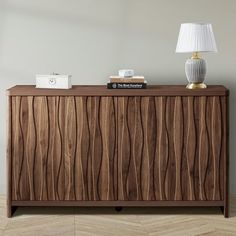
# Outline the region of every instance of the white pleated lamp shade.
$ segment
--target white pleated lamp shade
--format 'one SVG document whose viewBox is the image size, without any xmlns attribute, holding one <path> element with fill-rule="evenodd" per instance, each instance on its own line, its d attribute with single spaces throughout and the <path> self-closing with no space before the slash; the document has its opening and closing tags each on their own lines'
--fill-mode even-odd
<svg viewBox="0 0 236 236">
<path fill-rule="evenodd" d="M 197 23 L 185 23 L 181 25 L 176 50 L 177 53 L 199 52 L 217 52 L 217 48 L 213 31 L 212 26 L 211 24 Z"/>
</svg>

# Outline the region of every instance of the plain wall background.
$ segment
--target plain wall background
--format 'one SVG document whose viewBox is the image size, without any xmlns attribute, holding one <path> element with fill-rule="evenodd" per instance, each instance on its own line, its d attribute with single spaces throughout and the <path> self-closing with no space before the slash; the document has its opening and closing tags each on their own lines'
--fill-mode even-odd
<svg viewBox="0 0 236 236">
<path fill-rule="evenodd" d="M 236 13 L 236 0 L 116 0 L 42 0 L 38 1 L 26 0 L 0 0 L 0 100 L 1 104 L 0 127 L 0 193 L 5 193 L 6 165 L 5 157 L 6 137 L 6 102 L 5 89 L 18 84 L 35 84 L 35 73 L 49 73 L 53 72 L 73 74 L 73 84 L 105 84 L 109 75 L 116 74 L 118 69 L 127 68 L 134 68 L 137 74 L 145 75 L 149 84 L 186 84 L 184 69 L 184 63 L 189 54 L 175 54 L 175 50 L 180 24 L 186 22 L 203 22 L 212 23 L 219 52 L 215 54 L 205 54 L 204 57 L 208 63 L 207 84 L 222 84 L 231 89 L 231 162 L 230 166 L 231 172 L 231 192 L 236 193 L 236 162 L 235 158 L 236 150 L 234 143 L 236 136 L 236 111 L 234 102 L 236 101 L 236 61 L 235 57 L 236 53 Z"/>
</svg>

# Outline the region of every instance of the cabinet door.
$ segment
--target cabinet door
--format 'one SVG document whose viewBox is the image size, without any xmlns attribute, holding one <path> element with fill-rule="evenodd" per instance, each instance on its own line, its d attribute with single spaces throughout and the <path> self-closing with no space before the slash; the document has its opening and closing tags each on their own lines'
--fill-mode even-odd
<svg viewBox="0 0 236 236">
<path fill-rule="evenodd" d="M 118 200 L 224 200 L 224 172 L 226 156 L 226 97 L 210 96 L 212 97 L 118 97 L 118 104 Z"/>
<path fill-rule="evenodd" d="M 62 97 L 29 96 L 25 97 L 12 97 L 12 146 L 12 200 L 114 200 L 117 198 L 116 169 L 116 134 L 115 115 L 116 99 L 109 97 Z"/>
</svg>

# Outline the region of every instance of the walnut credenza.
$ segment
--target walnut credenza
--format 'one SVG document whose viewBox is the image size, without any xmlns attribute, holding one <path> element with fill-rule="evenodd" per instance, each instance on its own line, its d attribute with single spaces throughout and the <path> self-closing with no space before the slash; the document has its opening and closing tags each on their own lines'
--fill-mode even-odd
<svg viewBox="0 0 236 236">
<path fill-rule="evenodd" d="M 8 90 L 9 105 L 7 162 L 8 166 L 8 216 L 10 217 L 17 206 L 113 206 L 117 207 L 132 206 L 216 206 L 221 207 L 226 218 L 229 214 L 229 119 L 228 98 L 229 92 L 224 86 L 210 86 L 206 89 L 198 90 L 188 90 L 183 86 L 151 86 L 145 90 L 108 90 L 103 86 L 75 86 L 70 90 L 57 90 L 37 89 L 32 86 L 16 86 Z"/>
</svg>

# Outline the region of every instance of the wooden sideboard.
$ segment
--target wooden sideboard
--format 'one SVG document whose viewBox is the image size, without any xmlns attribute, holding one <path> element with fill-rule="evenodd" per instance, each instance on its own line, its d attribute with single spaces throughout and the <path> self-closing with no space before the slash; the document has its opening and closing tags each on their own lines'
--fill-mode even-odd
<svg viewBox="0 0 236 236">
<path fill-rule="evenodd" d="M 59 90 L 37 89 L 33 86 L 16 86 L 8 90 L 9 111 L 8 126 L 8 149 L 7 153 L 8 173 L 8 216 L 10 217 L 17 206 L 113 206 L 117 207 L 134 206 L 217 206 L 223 209 L 225 217 L 229 216 L 229 112 L 228 103 L 229 90 L 222 86 L 210 86 L 206 89 L 198 90 L 189 90 L 182 86 L 151 86 L 143 90 L 109 90 L 102 86 L 74 86 L 69 90 Z"/>
</svg>

